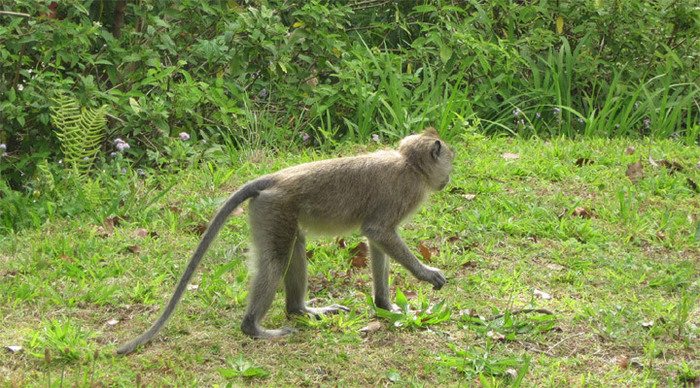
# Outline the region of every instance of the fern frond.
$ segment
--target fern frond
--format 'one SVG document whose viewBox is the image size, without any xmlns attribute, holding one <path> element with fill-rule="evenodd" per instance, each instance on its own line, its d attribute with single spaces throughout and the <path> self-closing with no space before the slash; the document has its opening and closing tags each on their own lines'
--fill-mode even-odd
<svg viewBox="0 0 700 388">
<path fill-rule="evenodd" d="M 87 174 L 94 162 L 95 157 L 105 136 L 107 106 L 104 105 L 96 109 L 81 107 L 75 99 L 60 93 L 59 95 L 53 99 L 54 104 L 51 108 L 51 120 L 56 129 L 56 135 L 60 143 L 66 165 L 77 170 L 79 174 L 83 176 Z"/>
</svg>

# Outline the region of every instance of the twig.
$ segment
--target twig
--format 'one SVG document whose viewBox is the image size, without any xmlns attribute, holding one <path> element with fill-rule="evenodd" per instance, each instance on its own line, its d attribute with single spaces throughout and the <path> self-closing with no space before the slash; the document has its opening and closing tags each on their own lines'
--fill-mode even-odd
<svg viewBox="0 0 700 388">
<path fill-rule="evenodd" d="M 512 315 L 518 315 L 518 314 L 535 312 L 537 313 L 550 315 L 554 315 L 555 314 L 551 311 L 546 309 L 518 309 L 520 310 L 515 310 L 511 312 L 506 312 Z M 506 315 L 506 313 L 502 313 L 494 316 L 486 320 L 488 321 L 492 321 L 502 317 Z"/>
<path fill-rule="evenodd" d="M 11 11 L 0 11 L 0 15 L 20 16 L 25 17 L 31 17 L 31 15 L 26 13 L 15 12 Z"/>
</svg>

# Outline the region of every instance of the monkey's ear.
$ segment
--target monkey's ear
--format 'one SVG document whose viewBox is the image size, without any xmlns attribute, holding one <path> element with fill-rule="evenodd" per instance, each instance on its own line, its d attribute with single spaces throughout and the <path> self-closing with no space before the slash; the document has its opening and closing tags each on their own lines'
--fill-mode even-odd
<svg viewBox="0 0 700 388">
<path fill-rule="evenodd" d="M 424 129 L 423 134 L 423 135 L 433 137 L 439 137 L 439 135 L 435 128 L 433 127 L 428 127 Z"/>
<path fill-rule="evenodd" d="M 433 144 L 431 148 L 431 155 L 434 159 L 438 159 L 441 154 L 442 144 L 440 140 L 436 140 Z"/>
</svg>

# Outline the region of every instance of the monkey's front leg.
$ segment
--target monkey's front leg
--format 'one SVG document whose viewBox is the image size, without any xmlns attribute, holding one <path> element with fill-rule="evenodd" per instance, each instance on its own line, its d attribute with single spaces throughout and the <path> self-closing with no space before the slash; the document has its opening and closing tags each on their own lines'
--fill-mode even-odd
<svg viewBox="0 0 700 388">
<path fill-rule="evenodd" d="M 430 282 L 434 287 L 434 289 L 439 290 L 446 283 L 446 279 L 439 269 L 424 265 L 415 257 L 397 233 L 393 229 L 388 231 L 369 228 L 363 228 L 363 232 L 370 240 L 370 245 L 375 244 L 383 251 L 410 271 L 414 276 L 420 280 Z"/>
<path fill-rule="evenodd" d="M 375 306 L 387 310 L 393 311 L 400 309 L 395 305 L 391 301 L 388 283 L 389 271 L 389 265 L 385 253 L 381 250 L 376 242 L 371 242 L 369 243 L 372 268 L 372 274 L 374 290 L 374 300 Z"/>
<path fill-rule="evenodd" d="M 315 308 L 306 306 L 307 278 L 307 264 L 305 248 L 305 239 L 299 230 L 296 240 L 284 277 L 286 298 L 286 310 L 288 314 L 293 315 L 310 314 L 316 316 L 343 311 L 349 311 L 349 308 L 336 304 Z"/>
</svg>

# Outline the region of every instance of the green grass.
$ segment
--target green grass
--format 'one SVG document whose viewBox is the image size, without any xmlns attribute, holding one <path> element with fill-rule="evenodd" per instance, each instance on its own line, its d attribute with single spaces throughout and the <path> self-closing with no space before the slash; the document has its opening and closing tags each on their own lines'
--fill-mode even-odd
<svg viewBox="0 0 700 388">
<path fill-rule="evenodd" d="M 440 292 L 416 281 L 398 265 L 392 265 L 392 290 L 401 289 L 411 310 L 444 302 L 437 312 L 423 311 L 432 324 L 406 316 L 382 320 L 380 329 L 364 333 L 359 330 L 378 318 L 366 299 L 372 288 L 369 268 L 351 268 L 351 249 L 362 239 L 356 235 L 348 237 L 346 249 L 331 237 L 310 241 L 310 298 L 348 305 L 352 312 L 324 318 L 286 321 L 279 295 L 265 322 L 271 327 L 293 324 L 300 332 L 279 341 L 263 341 L 247 339 L 238 329 L 244 310 L 248 275 L 245 265 L 249 232 L 244 214 L 232 217 L 192 282 L 200 287 L 187 293 L 173 319 L 153 342 L 129 357 L 114 357 L 115 346 L 141 332 L 156 318 L 199 238 L 198 230 L 229 192 L 249 178 L 289 165 L 325 157 L 314 153 L 242 156 L 239 163 L 203 163 L 175 174 L 123 180 L 122 187 L 92 185 L 86 198 L 103 198 L 128 189 L 122 200 L 86 204 L 86 214 L 72 219 L 53 219 L 43 226 L 0 237 L 0 346 L 21 345 L 22 352 L 0 351 L 0 381 L 3 385 L 86 384 L 213 385 L 379 385 L 395 382 L 401 385 L 489 385 L 561 386 L 688 385 L 700 375 L 700 311 L 698 307 L 700 256 L 700 195 L 691 188 L 688 179 L 700 183 L 700 149 L 669 140 L 523 140 L 469 135 L 453 142 L 458 154 L 451 186 L 436 195 L 403 227 L 402 234 L 418 255 L 419 243 L 434 249 L 430 264 L 444 269 L 449 282 Z M 641 160 L 644 166 L 644 177 L 634 185 L 625 175 L 628 164 Z M 649 165 L 648 158 L 680 162 L 684 170 L 674 173 Z M 122 216 L 111 234 L 100 223 L 112 213 Z M 551 314 L 517 311 L 523 309 L 547 309 Z M 503 153 L 518 153 L 519 159 L 505 160 Z M 551 295 L 551 300 L 535 295 L 535 290 Z M 580 157 L 592 160 L 591 164 L 575 163 Z M 631 155 L 624 153 L 629 145 L 637 150 Z M 360 151 L 343 147 L 344 155 Z M 172 186 L 165 196 L 156 195 Z"/>
</svg>

